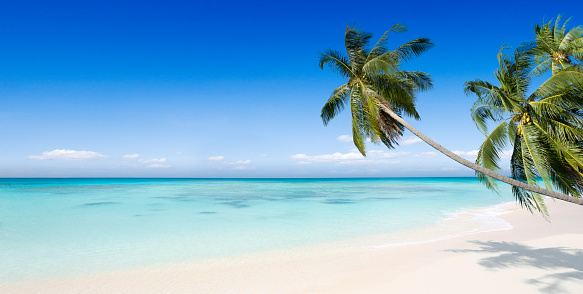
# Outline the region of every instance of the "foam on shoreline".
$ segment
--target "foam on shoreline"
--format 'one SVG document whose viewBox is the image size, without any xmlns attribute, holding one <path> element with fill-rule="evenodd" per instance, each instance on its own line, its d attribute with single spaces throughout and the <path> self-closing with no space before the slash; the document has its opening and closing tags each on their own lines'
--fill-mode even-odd
<svg viewBox="0 0 583 294">
<path fill-rule="evenodd" d="M 510 202 L 481 208 L 465 209 L 453 213 L 447 218 L 435 225 L 405 231 L 389 233 L 381 236 L 390 241 L 373 245 L 366 245 L 361 247 L 376 249 L 427 243 L 456 238 L 487 232 L 510 230 L 513 228 L 511 224 L 499 216 L 511 213 L 515 203 Z"/>
</svg>

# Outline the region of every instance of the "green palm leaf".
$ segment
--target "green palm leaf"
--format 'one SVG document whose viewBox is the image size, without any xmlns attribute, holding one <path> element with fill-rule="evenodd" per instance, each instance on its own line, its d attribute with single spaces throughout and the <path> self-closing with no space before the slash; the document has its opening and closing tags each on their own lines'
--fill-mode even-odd
<svg viewBox="0 0 583 294">
<path fill-rule="evenodd" d="M 406 32 L 407 30 L 406 26 L 399 24 L 395 24 L 390 30 L 386 31 L 373 48 L 367 58 L 367 62 L 377 57 L 382 55 L 388 51 L 387 44 L 389 37 L 390 32 Z"/>
<path fill-rule="evenodd" d="M 339 113 L 344 109 L 345 105 L 348 101 L 350 96 L 350 88 L 348 84 L 344 84 L 333 91 L 329 99 L 326 103 L 322 109 L 321 113 L 321 117 L 324 125 L 327 125 L 331 119 L 332 119 Z"/>
<path fill-rule="evenodd" d="M 422 37 L 408 42 L 400 46 L 394 50 L 392 54 L 396 54 L 400 60 L 407 61 L 414 57 L 417 57 L 428 50 L 434 46 L 434 45 L 428 38 Z M 382 59 L 387 55 L 386 58 L 391 59 L 388 52 L 378 57 Z"/>
<path fill-rule="evenodd" d="M 476 164 L 480 165 L 491 170 L 499 170 L 500 168 L 498 162 L 500 158 L 500 154 L 506 145 L 508 137 L 508 122 L 502 121 L 486 138 L 486 139 L 479 149 Z M 493 179 L 477 171 L 478 178 L 490 189 L 497 191 L 497 186 Z"/>
<path fill-rule="evenodd" d="M 320 68 L 323 69 L 325 65 L 329 66 L 331 70 L 344 77 L 348 77 L 352 76 L 350 61 L 349 61 L 338 51 L 329 49 L 324 52 L 320 54 L 320 58 L 319 63 Z"/>
</svg>

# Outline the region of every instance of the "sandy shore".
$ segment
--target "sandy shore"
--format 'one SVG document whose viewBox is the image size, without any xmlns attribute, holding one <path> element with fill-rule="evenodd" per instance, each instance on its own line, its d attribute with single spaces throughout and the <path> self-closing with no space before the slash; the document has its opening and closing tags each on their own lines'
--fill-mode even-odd
<svg viewBox="0 0 583 294">
<path fill-rule="evenodd" d="M 395 235 L 346 241 L 194 263 L 185 263 L 38 281 L 0 284 L 0 293 L 465 293 L 583 293 L 583 207 L 567 203 L 548 201 L 551 223 L 547 222 L 539 215 L 534 215 L 511 204 L 495 208 L 508 213 L 490 219 L 486 223 L 499 222 L 496 228 L 504 230 L 490 232 L 472 233 L 471 223 L 458 224 L 455 219 L 441 226 L 415 232 L 417 240 L 432 239 L 432 233 L 438 240 L 395 246 Z M 466 226 L 459 235 L 447 235 L 448 230 L 460 232 L 460 226 Z"/>
</svg>

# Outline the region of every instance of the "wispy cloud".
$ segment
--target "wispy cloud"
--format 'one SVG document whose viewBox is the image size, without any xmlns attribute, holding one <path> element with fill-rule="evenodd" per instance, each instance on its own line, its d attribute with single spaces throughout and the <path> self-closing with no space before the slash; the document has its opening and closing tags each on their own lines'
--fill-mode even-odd
<svg viewBox="0 0 583 294">
<path fill-rule="evenodd" d="M 234 165 L 247 165 L 251 163 L 251 160 L 240 160 L 238 161 L 231 162 L 227 161 L 226 160 L 225 164 Z"/>
<path fill-rule="evenodd" d="M 409 152 L 388 152 L 380 150 L 372 150 L 367 152 L 367 157 L 362 156 L 360 153 L 356 152 L 343 153 L 337 152 L 332 154 L 316 155 L 311 156 L 304 154 L 298 154 L 292 155 L 289 157 L 295 160 L 297 164 L 323 163 L 330 162 L 335 162 L 339 165 L 372 165 L 380 163 L 398 163 L 398 161 L 388 161 L 385 159 L 400 157 L 409 154 Z"/>
<path fill-rule="evenodd" d="M 168 168 L 172 167 L 171 165 L 163 164 L 155 163 L 157 164 L 153 164 L 146 166 L 149 168 Z"/>
<path fill-rule="evenodd" d="M 152 159 L 144 159 L 140 160 L 140 162 L 149 163 L 162 163 L 167 162 L 167 159 L 165 158 L 154 158 Z"/>
<path fill-rule="evenodd" d="M 470 151 L 451 151 L 454 153 L 460 156 L 470 158 L 476 158 L 478 154 L 479 150 L 474 150 Z M 511 150 L 505 150 L 501 152 L 500 153 L 499 155 L 501 159 L 507 159 L 511 158 L 513 151 Z"/>
<path fill-rule="evenodd" d="M 399 142 L 399 144 L 404 145 L 410 145 L 422 142 L 422 140 L 420 138 L 416 137 L 407 137 L 409 138 L 404 138 L 403 140 Z"/>
<path fill-rule="evenodd" d="M 436 157 L 438 154 L 438 153 L 430 151 L 429 152 L 425 152 L 419 153 L 414 155 L 414 157 L 419 158 L 427 158 L 427 159 Z"/>
<path fill-rule="evenodd" d="M 29 159 L 48 160 L 56 159 L 71 160 L 88 160 L 103 159 L 108 157 L 98 152 L 90 151 L 80 151 L 64 149 L 55 149 L 55 150 L 43 152 L 41 155 L 32 155 L 28 156 Z"/>
<path fill-rule="evenodd" d="M 221 161 L 225 159 L 225 157 L 223 156 L 210 156 L 212 157 L 208 157 L 207 160 L 212 161 Z"/>
<path fill-rule="evenodd" d="M 341 161 L 336 165 L 341 166 L 371 166 L 379 164 L 397 164 L 401 162 L 398 160 L 384 160 L 380 161 L 378 160 L 362 159 L 360 160 Z"/>
<path fill-rule="evenodd" d="M 238 166 L 231 168 L 234 170 L 254 170 L 255 168 L 256 167 L 244 166 Z"/>
<path fill-rule="evenodd" d="M 337 137 L 337 140 L 341 142 L 352 142 L 352 140 L 353 140 L 351 136 L 347 135 L 342 135 Z"/>
<path fill-rule="evenodd" d="M 353 152 L 347 153 L 343 153 L 337 152 L 337 153 L 321 155 L 309 156 L 305 154 L 297 154 L 290 156 L 293 159 L 310 162 L 330 162 L 346 160 L 359 160 L 365 158 L 359 153 Z"/>
<path fill-rule="evenodd" d="M 216 162 L 220 163 L 224 165 L 235 165 L 237 166 L 232 169 L 238 170 L 249 169 L 253 169 L 247 166 L 253 162 L 251 160 L 247 159 L 248 160 L 243 160 L 231 161 L 226 159 L 226 157 L 221 155 L 222 156 L 214 156 L 207 158 L 207 160 Z"/>
<path fill-rule="evenodd" d="M 127 154 L 129 155 L 124 155 L 123 158 L 126 159 L 135 159 L 140 157 L 140 155 L 138 154 Z"/>
<path fill-rule="evenodd" d="M 410 154 L 410 152 L 388 152 L 381 150 L 371 150 L 367 152 L 367 157 L 389 158 L 402 157 L 406 155 Z"/>
<path fill-rule="evenodd" d="M 462 157 L 469 158 L 476 158 L 478 154 L 478 150 L 467 151 L 463 151 L 455 150 L 457 151 L 452 151 L 453 153 Z"/>
</svg>

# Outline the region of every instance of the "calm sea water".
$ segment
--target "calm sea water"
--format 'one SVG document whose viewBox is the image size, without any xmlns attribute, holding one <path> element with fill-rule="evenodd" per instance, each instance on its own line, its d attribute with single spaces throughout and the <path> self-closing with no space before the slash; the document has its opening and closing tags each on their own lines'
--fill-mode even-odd
<svg viewBox="0 0 583 294">
<path fill-rule="evenodd" d="M 389 179 L 0 179 L 0 282 L 36 279 L 220 257 L 398 231 L 436 224 L 460 210 L 489 206 L 512 201 L 509 187 L 502 187 L 502 197 L 490 191 L 473 178 L 393 178 Z"/>
</svg>

